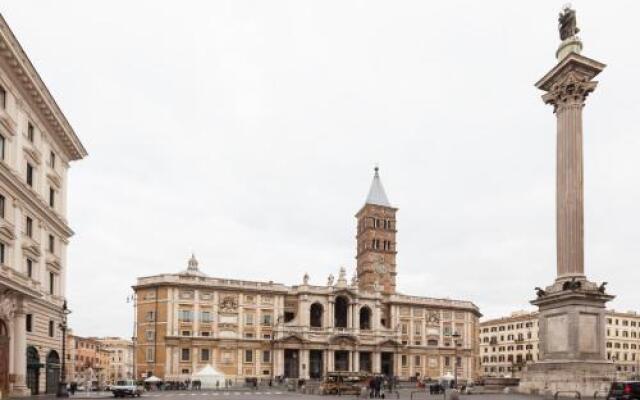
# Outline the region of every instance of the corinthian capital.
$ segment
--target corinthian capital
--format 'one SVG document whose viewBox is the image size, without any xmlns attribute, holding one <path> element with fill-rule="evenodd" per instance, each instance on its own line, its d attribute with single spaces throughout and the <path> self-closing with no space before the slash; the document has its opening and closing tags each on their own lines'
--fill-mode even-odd
<svg viewBox="0 0 640 400">
<path fill-rule="evenodd" d="M 584 105 L 587 95 L 596 89 L 597 81 L 591 81 L 589 76 L 585 74 L 581 74 L 576 71 L 570 71 L 563 79 L 552 85 L 547 93 L 542 96 L 543 101 L 554 106 L 554 111 L 566 106 Z"/>
</svg>

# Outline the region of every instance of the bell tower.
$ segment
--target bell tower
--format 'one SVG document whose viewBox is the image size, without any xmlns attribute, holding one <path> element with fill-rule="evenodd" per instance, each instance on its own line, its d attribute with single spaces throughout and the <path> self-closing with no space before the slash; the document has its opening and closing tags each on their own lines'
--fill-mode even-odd
<svg viewBox="0 0 640 400">
<path fill-rule="evenodd" d="M 365 204 L 356 215 L 357 221 L 357 250 L 356 254 L 359 289 L 371 291 L 378 287 L 386 294 L 396 293 L 396 214 L 397 208 L 392 207 L 387 197 L 380 179 L 379 168 L 375 167 L 373 180 Z"/>
</svg>

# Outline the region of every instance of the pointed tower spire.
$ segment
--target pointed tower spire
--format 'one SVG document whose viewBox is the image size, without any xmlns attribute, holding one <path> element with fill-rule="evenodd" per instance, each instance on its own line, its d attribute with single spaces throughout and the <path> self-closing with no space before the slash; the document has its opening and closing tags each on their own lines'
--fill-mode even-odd
<svg viewBox="0 0 640 400">
<path fill-rule="evenodd" d="M 365 204 L 369 204 L 378 205 L 386 207 L 392 207 L 388 199 L 380 178 L 379 173 L 379 167 L 376 165 L 374 169 L 374 175 L 368 195 Z"/>
</svg>

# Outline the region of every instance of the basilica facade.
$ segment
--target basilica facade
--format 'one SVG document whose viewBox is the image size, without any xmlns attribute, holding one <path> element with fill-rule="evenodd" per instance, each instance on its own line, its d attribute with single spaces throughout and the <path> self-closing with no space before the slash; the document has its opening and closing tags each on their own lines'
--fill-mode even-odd
<svg viewBox="0 0 640 400">
<path fill-rule="evenodd" d="M 396 209 L 388 202 L 377 168 L 365 203 L 356 215 L 357 229 L 356 274 L 349 280 L 343 267 L 335 277 L 330 274 L 325 285 L 312 285 L 306 272 L 298 285 L 289 286 L 271 281 L 247 281 L 208 276 L 200 271 L 197 260 L 192 256 L 183 272 L 140 277 L 134 286 L 136 297 L 136 376 L 140 378 L 155 375 L 166 381 L 187 379 L 209 363 L 231 379 L 253 378 L 270 379 L 277 377 L 319 379 L 329 372 L 340 371 L 379 373 L 404 379 L 457 375 L 462 379 L 470 379 L 477 375 L 479 308 L 471 302 L 401 294 L 396 291 Z"/>
</svg>

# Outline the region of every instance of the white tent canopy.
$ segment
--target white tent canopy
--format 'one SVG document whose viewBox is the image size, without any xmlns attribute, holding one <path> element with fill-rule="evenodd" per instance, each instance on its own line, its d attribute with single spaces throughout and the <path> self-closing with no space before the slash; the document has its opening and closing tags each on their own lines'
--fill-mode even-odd
<svg viewBox="0 0 640 400">
<path fill-rule="evenodd" d="M 224 374 L 218 371 L 209 364 L 208 364 L 199 371 L 193 374 L 191 378 L 192 382 L 195 381 L 200 381 L 202 389 L 210 389 L 223 388 L 225 384 L 225 378 Z"/>
<path fill-rule="evenodd" d="M 151 376 L 151 377 L 145 379 L 145 382 L 150 383 L 155 383 L 163 381 L 159 378 L 155 376 Z"/>
</svg>

